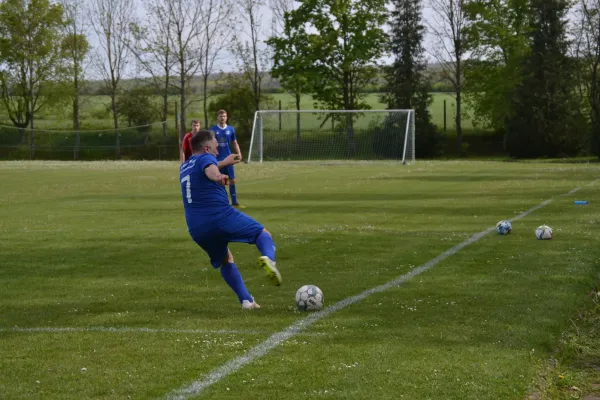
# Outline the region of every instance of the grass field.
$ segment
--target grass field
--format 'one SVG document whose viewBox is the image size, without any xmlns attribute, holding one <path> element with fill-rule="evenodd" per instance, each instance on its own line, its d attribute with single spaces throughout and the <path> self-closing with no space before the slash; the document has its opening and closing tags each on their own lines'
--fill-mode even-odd
<svg viewBox="0 0 600 400">
<path fill-rule="evenodd" d="M 253 246 L 234 244 L 231 248 L 248 287 L 263 309 L 244 313 L 230 290 L 186 232 L 175 162 L 3 162 L 0 171 L 0 399 L 162 399 L 207 377 L 215 378 L 210 386 L 180 398 L 235 399 L 523 399 L 539 390 L 539 377 L 563 332 L 570 329 L 600 271 L 600 188 L 598 164 L 458 162 L 419 162 L 405 167 L 396 163 L 273 163 L 240 165 L 237 169 L 239 201 L 247 205 L 246 212 L 264 224 L 273 234 L 277 244 L 277 261 L 285 282 L 280 288 L 271 287 L 255 263 L 258 253 Z M 315 314 L 296 312 L 293 299 L 296 289 L 308 282 L 320 286 L 330 309 Z M 518 217 L 509 236 L 499 236 L 490 230 L 498 220 Z M 216 376 L 212 371 L 247 353 L 249 363 Z M 533 231 L 542 223 L 555 228 L 553 241 L 536 241 Z M 368 296 L 364 293 L 412 271 L 423 273 Z M 293 334 L 272 348 L 264 347 L 291 325 Z M 574 199 L 589 200 L 589 206 L 573 206 Z M 485 231 L 466 247 L 454 247 Z M 592 389 L 579 383 L 581 397 Z M 433 259 L 427 272 L 417 269 Z M 353 303 L 349 297 L 361 294 L 365 297 Z M 564 195 L 579 187 L 577 194 Z"/>
</svg>

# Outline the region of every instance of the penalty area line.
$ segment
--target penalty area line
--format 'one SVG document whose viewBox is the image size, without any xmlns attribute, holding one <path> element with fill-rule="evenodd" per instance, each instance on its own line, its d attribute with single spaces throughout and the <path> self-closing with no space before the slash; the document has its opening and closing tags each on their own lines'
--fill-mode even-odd
<svg viewBox="0 0 600 400">
<path fill-rule="evenodd" d="M 169 400 L 186 400 L 193 396 L 197 396 L 205 389 L 234 373 L 255 360 L 264 356 L 283 342 L 301 333 L 319 320 L 362 300 L 374 294 L 383 292 L 402 284 L 416 276 L 429 270 L 447 258 L 455 254 L 467 246 L 476 242 L 491 232 L 495 231 L 495 227 L 491 227 L 480 232 L 474 234 L 469 238 L 447 250 L 434 258 L 407 273 L 379 286 L 364 291 L 358 294 L 344 299 L 318 312 L 313 313 L 289 326 L 281 331 L 273 334 L 263 342 L 250 349 L 244 354 L 235 358 L 216 368 L 197 380 L 167 394 L 165 398 Z M 542 208 L 550 203 L 557 197 L 571 195 L 578 191 L 580 186 L 568 192 L 546 200 L 514 217 L 509 221 L 517 221 Z M 589 184 L 594 184 L 598 180 Z"/>
</svg>

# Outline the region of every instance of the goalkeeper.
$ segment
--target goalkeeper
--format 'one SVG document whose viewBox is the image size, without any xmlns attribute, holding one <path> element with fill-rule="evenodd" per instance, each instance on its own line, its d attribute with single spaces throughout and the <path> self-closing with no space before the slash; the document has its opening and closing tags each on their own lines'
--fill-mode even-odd
<svg viewBox="0 0 600 400">
<path fill-rule="evenodd" d="M 258 260 L 259 265 L 266 271 L 271 282 L 276 285 L 281 285 L 281 276 L 275 264 L 275 245 L 269 232 L 257 221 L 234 208 L 229 203 L 227 193 L 224 186 L 228 183 L 228 176 L 220 172 L 217 161 L 218 143 L 213 132 L 208 130 L 201 130 L 191 138 L 192 157 L 180 166 L 180 179 L 186 220 L 189 232 L 193 240 L 207 253 L 214 268 L 220 268 L 221 275 L 238 297 L 243 309 L 251 310 L 260 308 L 248 291 L 227 245 L 231 242 L 255 244 L 261 254 Z M 221 162 L 225 165 L 232 165 L 240 161 L 235 154 L 231 154 Z"/>
</svg>

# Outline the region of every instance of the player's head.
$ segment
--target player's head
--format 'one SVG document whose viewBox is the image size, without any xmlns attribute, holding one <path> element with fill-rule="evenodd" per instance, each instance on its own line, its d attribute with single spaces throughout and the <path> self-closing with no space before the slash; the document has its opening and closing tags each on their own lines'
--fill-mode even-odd
<svg viewBox="0 0 600 400">
<path fill-rule="evenodd" d="M 223 125 L 227 123 L 228 115 L 226 110 L 225 110 L 222 109 L 217 112 L 217 120 L 220 124 L 224 124 Z"/>
<path fill-rule="evenodd" d="M 193 154 L 198 154 L 209 153 L 218 156 L 218 143 L 213 132 L 209 130 L 203 129 L 198 132 L 192 136 L 191 141 L 191 145 Z"/>
<path fill-rule="evenodd" d="M 195 119 L 191 121 L 191 128 L 192 134 L 195 134 L 200 131 L 200 121 Z"/>
</svg>

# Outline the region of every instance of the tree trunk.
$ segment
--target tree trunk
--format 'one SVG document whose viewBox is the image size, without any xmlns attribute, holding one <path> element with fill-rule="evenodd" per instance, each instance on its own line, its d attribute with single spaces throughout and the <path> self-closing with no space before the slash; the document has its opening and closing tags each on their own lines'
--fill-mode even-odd
<svg viewBox="0 0 600 400">
<path fill-rule="evenodd" d="M 455 74 L 456 84 L 456 111 L 455 120 L 456 126 L 457 140 L 458 154 L 461 156 L 466 156 L 465 152 L 463 148 L 463 143 L 461 117 L 462 102 L 461 71 L 461 66 L 460 59 L 461 58 L 457 57 L 456 76 Z"/>
<path fill-rule="evenodd" d="M 75 137 L 74 160 L 79 160 L 80 138 L 80 125 L 79 96 L 76 88 L 76 93 L 73 102 L 73 118 L 75 133 L 76 137 Z"/>
<path fill-rule="evenodd" d="M 185 76 L 185 61 L 184 57 L 180 57 L 180 65 L 181 69 L 180 78 L 180 108 L 181 106 L 180 115 L 180 144 L 186 131 L 186 108 L 185 104 L 186 98 L 186 89 L 185 85 L 186 81 Z"/>
<path fill-rule="evenodd" d="M 120 138 L 118 127 L 118 121 L 116 105 L 116 97 L 115 93 L 117 89 L 113 87 L 111 95 L 111 105 L 113 116 L 113 120 L 115 131 L 115 156 L 118 161 L 121 157 Z"/>
<path fill-rule="evenodd" d="M 31 127 L 30 134 L 30 158 L 31 160 L 35 159 L 35 135 L 34 124 L 33 113 L 31 113 L 31 120 L 30 129 Z"/>
<path fill-rule="evenodd" d="M 300 114 L 301 113 L 297 112 L 296 117 L 296 140 L 299 145 L 300 141 L 300 127 L 301 129 L 300 123 L 301 117 L 300 119 Z M 296 91 L 295 96 L 296 106 L 296 108 L 299 112 L 300 108 L 300 95 L 298 91 Z"/>
<path fill-rule="evenodd" d="M 207 107 L 208 92 L 207 88 L 208 82 L 208 73 L 205 72 L 203 78 L 203 102 L 204 122 L 204 129 L 208 129 L 209 125 L 208 118 L 208 105 Z"/>
</svg>

